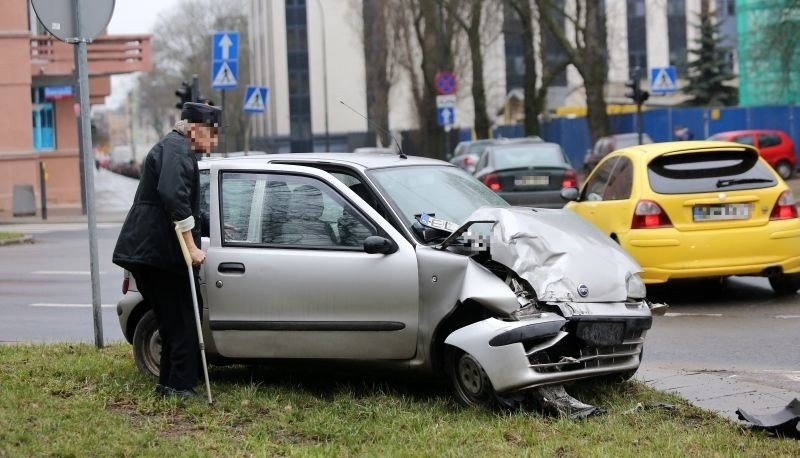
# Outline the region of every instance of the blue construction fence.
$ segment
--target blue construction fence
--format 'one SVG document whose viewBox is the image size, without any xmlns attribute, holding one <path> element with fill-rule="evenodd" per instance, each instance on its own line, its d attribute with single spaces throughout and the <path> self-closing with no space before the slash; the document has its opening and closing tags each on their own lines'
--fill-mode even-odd
<svg viewBox="0 0 800 458">
<path fill-rule="evenodd" d="M 781 130 L 791 137 L 793 142 L 798 145 L 797 136 L 800 132 L 800 108 L 793 105 L 777 106 L 708 108 L 662 108 L 648 109 L 642 113 L 643 130 L 656 142 L 670 141 L 674 140 L 673 131 L 676 126 L 688 127 L 696 140 L 704 139 L 718 132 L 745 129 L 772 129 Z M 560 144 L 567 154 L 574 167 L 578 168 L 582 165 L 585 152 L 592 147 L 587 121 L 585 117 L 556 118 L 542 124 L 541 135 L 542 139 Z M 610 134 L 636 132 L 635 113 L 609 115 Z M 520 124 L 495 127 L 493 137 L 515 138 L 524 136 L 523 128 Z M 469 140 L 470 130 L 459 132 L 459 139 Z"/>
</svg>

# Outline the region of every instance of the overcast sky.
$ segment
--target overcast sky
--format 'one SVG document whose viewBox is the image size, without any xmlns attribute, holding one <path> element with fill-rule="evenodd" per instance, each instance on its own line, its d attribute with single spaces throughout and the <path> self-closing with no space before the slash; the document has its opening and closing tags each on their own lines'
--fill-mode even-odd
<svg viewBox="0 0 800 458">
<path fill-rule="evenodd" d="M 160 14 L 179 4 L 179 0 L 116 0 L 114 10 L 108 29 L 109 34 L 139 34 L 152 33 L 152 29 Z M 115 107 L 123 100 L 135 77 L 131 75 L 117 75 L 112 77 L 112 94 L 106 100 L 106 106 Z"/>
</svg>

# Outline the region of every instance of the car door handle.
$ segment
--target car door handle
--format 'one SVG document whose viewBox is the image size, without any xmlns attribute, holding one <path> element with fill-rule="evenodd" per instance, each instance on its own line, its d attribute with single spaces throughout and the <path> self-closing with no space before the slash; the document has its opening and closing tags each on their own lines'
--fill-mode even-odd
<svg viewBox="0 0 800 458">
<path fill-rule="evenodd" d="M 226 273 L 245 274 L 245 266 L 243 263 L 233 262 L 224 262 L 219 264 L 218 269 L 218 273 Z"/>
</svg>

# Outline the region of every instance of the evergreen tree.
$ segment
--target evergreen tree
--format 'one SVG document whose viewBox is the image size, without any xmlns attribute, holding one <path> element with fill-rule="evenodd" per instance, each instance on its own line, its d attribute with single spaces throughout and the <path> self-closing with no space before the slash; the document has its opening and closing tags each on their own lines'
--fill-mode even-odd
<svg viewBox="0 0 800 458">
<path fill-rule="evenodd" d="M 729 106 L 738 104 L 738 88 L 723 84 L 735 78 L 725 58 L 730 49 L 721 45 L 722 38 L 719 31 L 719 25 L 710 10 L 708 0 L 702 0 L 698 29 L 700 33 L 700 39 L 694 40 L 697 47 L 689 50 L 690 60 L 687 66 L 688 84 L 682 89 L 685 94 L 693 97 L 685 103 L 692 106 Z"/>
</svg>

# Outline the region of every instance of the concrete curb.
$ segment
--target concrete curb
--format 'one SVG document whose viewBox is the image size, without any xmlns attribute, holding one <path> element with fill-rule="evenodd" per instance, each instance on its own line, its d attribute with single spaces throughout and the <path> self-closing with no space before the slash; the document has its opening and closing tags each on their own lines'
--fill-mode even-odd
<svg viewBox="0 0 800 458">
<path fill-rule="evenodd" d="M 19 244 L 34 243 L 34 238 L 30 235 L 22 235 L 24 236 L 13 238 L 0 240 L 0 246 L 11 245 Z"/>
</svg>

